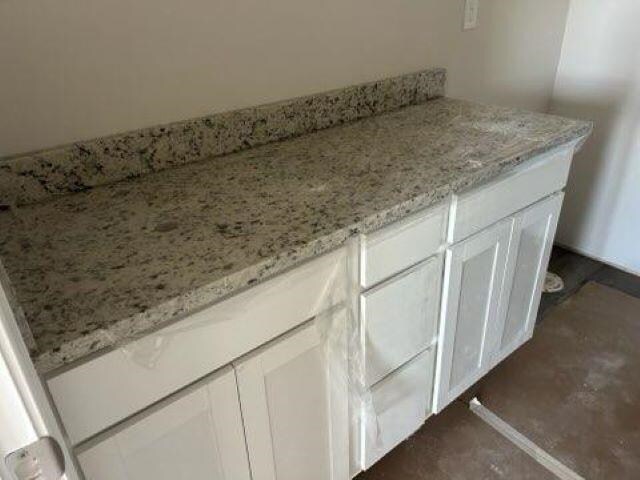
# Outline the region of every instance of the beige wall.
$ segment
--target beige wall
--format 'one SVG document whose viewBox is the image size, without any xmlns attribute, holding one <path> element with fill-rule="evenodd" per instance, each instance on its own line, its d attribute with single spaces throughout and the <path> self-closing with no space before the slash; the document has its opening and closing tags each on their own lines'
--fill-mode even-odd
<svg viewBox="0 0 640 480">
<path fill-rule="evenodd" d="M 0 156 L 58 145 L 78 140 L 301 95 L 440 65 L 449 68 L 449 95 L 534 109 L 546 109 L 561 47 L 568 0 L 481 0 L 479 29 L 465 33 L 461 32 L 463 0 L 101 0 L 0 0 Z"/>
<path fill-rule="evenodd" d="M 595 122 L 594 132 L 582 151 L 578 154 L 572 168 L 558 234 L 559 242 L 573 249 L 640 275 L 640 29 L 637 24 L 640 17 L 640 0 L 620 0 L 605 2 L 598 0 L 574 0 L 571 6 L 564 45 L 552 102 L 552 111 L 561 114 L 591 119 Z"/>
</svg>

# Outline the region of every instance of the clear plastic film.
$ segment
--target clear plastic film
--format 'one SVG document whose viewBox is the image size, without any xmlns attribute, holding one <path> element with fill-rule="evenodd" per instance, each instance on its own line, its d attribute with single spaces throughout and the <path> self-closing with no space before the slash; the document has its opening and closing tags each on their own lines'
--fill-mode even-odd
<svg viewBox="0 0 640 480">
<path fill-rule="evenodd" d="M 342 425 L 330 425 L 351 439 L 345 444 L 345 459 L 352 472 L 363 466 L 363 446 L 378 443 L 377 417 L 371 394 L 364 381 L 364 367 L 358 311 L 360 238 L 354 236 L 339 249 L 314 258 L 274 277 L 161 328 L 133 338 L 116 332 L 111 340 L 116 348 L 51 377 L 48 384 L 72 443 L 85 450 L 111 436 L 111 427 L 126 419 L 128 423 L 135 423 L 138 415 L 143 415 L 149 406 L 180 397 L 186 386 L 192 390 L 220 371 L 233 365 L 242 399 L 242 385 L 251 369 L 247 366 L 257 357 L 266 365 L 264 358 L 294 339 L 303 330 L 313 324 L 326 365 L 331 393 L 331 408 L 342 408 L 348 404 Z"/>
<path fill-rule="evenodd" d="M 431 395 L 435 357 L 435 323 L 439 310 L 439 297 L 442 267 L 442 255 L 438 252 L 430 257 L 365 287 L 366 283 L 363 265 L 376 240 L 372 237 L 365 238 L 361 236 L 348 243 L 349 258 L 347 291 L 348 307 L 347 336 L 348 366 L 348 385 L 350 409 L 352 469 L 367 469 L 421 426 L 431 408 Z"/>
<path fill-rule="evenodd" d="M 173 371 L 167 377 L 176 379 L 175 370 L 186 371 L 191 379 L 198 371 L 205 375 L 210 372 L 211 357 L 228 355 L 226 363 L 242 363 L 245 357 L 265 349 L 305 325 L 304 318 L 311 318 L 320 337 L 327 364 L 329 384 L 333 400 L 332 408 L 348 405 L 347 425 L 342 426 L 349 437 L 349 460 L 351 473 L 367 466 L 367 455 L 382 449 L 381 430 L 371 387 L 367 385 L 363 346 L 365 333 L 359 315 L 361 238 L 357 236 L 348 240 L 345 246 L 336 251 L 302 265 L 159 330 L 123 340 L 110 339 L 116 346 L 115 350 L 98 359 L 115 364 L 114 370 L 126 369 L 125 377 L 130 377 L 129 383 L 152 384 L 147 395 L 149 405 L 162 397 L 158 385 L 164 387 L 162 391 L 177 391 L 181 388 L 176 380 L 166 381 L 162 372 Z M 245 346 L 238 345 L 235 350 L 245 352 L 240 355 L 231 354 L 234 342 L 243 343 L 244 334 L 264 330 L 264 340 Z M 125 396 L 113 400 L 108 409 L 117 410 L 122 417 L 130 415 L 132 408 Z M 103 398 L 124 378 L 116 378 L 110 388 L 111 379 L 102 379 L 97 387 Z M 106 421 L 95 423 L 95 409 L 90 421 L 95 424 L 94 430 L 106 427 Z M 182 378 L 188 382 L 186 373 Z"/>
<path fill-rule="evenodd" d="M 180 342 L 180 337 L 191 332 L 210 328 L 212 324 L 223 325 L 241 322 L 251 315 L 256 315 L 261 311 L 266 311 L 266 316 L 286 314 L 288 301 L 282 301 L 283 292 L 287 292 L 288 297 L 296 297 L 298 286 L 308 284 L 309 290 L 296 301 L 292 301 L 294 309 L 314 313 L 310 318 L 292 316 L 292 327 L 295 328 L 310 319 L 314 322 L 329 357 L 340 360 L 342 351 L 346 352 L 349 365 L 359 366 L 353 372 L 360 372 L 360 355 L 356 355 L 359 341 L 358 314 L 358 263 L 360 243 L 357 237 L 348 240 L 345 246 L 327 256 L 332 257 L 330 262 L 323 262 L 321 275 L 313 269 L 303 270 L 314 262 L 297 267 L 254 287 L 232 296 L 211 307 L 215 312 L 208 313 L 209 308 L 189 316 L 155 332 L 146 332 L 122 337 L 106 331 L 103 333 L 108 343 L 137 365 L 148 370 L 154 370 L 175 338 Z M 349 367 L 345 366 L 338 374 L 344 375 L 349 382 L 354 375 L 347 375 Z M 316 275 L 319 281 L 308 280 Z M 271 322 L 271 318 L 264 318 L 263 322 Z M 297 274 L 296 269 L 302 270 Z"/>
<path fill-rule="evenodd" d="M 307 292 L 299 297 L 299 301 L 292 301 L 295 310 L 311 312 L 313 319 L 326 345 L 328 353 L 332 353 L 343 346 L 337 342 L 340 337 L 347 334 L 347 327 L 355 318 L 356 311 L 352 311 L 351 305 L 356 305 L 352 300 L 352 289 L 358 286 L 352 285 L 351 276 L 357 265 L 357 239 L 349 241 L 347 246 L 326 256 L 332 257 L 330 262 L 323 262 L 321 274 L 307 268 L 313 261 L 288 271 L 218 303 L 152 333 L 146 331 L 133 335 L 123 335 L 106 331 L 102 332 L 106 343 L 111 345 L 134 363 L 145 369 L 154 370 L 173 341 L 191 332 L 211 328 L 212 324 L 223 325 L 231 325 L 235 322 L 243 322 L 248 316 L 266 312 L 263 322 L 272 322 L 269 316 L 281 314 L 288 306 L 288 301 L 282 301 L 283 293 L 292 298 L 297 296 L 297 286 L 309 283 Z M 303 323 L 305 317 L 294 318 L 293 314 L 291 324 L 293 328 Z M 320 281 L 308 280 L 316 275 Z M 284 335 L 286 330 L 277 332 Z M 208 314 L 210 308 L 215 311 Z M 300 274 L 295 273 L 300 268 Z"/>
<path fill-rule="evenodd" d="M 380 428 L 371 390 L 366 384 L 366 375 L 364 353 L 362 346 L 364 331 L 360 322 L 359 308 L 360 286 L 360 265 L 361 237 L 357 236 L 350 239 L 345 246 L 346 257 L 344 265 L 339 265 L 333 280 L 327 284 L 327 289 L 320 300 L 322 313 L 316 316 L 315 322 L 323 338 L 329 365 L 331 381 L 334 389 L 346 391 L 348 404 L 349 443 L 350 469 L 352 474 L 365 468 L 365 447 L 377 449 L 381 446 Z"/>
</svg>

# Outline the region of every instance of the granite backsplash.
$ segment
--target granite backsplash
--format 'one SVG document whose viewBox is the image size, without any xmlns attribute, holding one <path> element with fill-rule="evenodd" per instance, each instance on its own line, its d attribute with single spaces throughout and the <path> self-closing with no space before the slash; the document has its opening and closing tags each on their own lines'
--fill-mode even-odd
<svg viewBox="0 0 640 480">
<path fill-rule="evenodd" d="M 57 195 L 87 190 L 94 187 L 201 160 L 293 137 L 427 101 L 444 95 L 446 73 L 445 69 L 435 68 L 400 76 L 261 106 L 214 114 L 208 116 L 71 144 L 57 148 L 0 159 L 0 205 L 15 207 L 43 201 Z"/>
</svg>

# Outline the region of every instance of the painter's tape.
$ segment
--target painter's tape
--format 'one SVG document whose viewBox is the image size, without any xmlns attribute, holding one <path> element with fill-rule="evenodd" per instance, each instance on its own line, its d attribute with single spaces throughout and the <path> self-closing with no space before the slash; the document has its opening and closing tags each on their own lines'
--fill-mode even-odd
<svg viewBox="0 0 640 480">
<path fill-rule="evenodd" d="M 533 442 L 481 404 L 477 398 L 473 398 L 469 404 L 470 410 L 502 435 L 552 473 L 562 480 L 585 480 L 584 478 L 572 470 Z"/>
</svg>

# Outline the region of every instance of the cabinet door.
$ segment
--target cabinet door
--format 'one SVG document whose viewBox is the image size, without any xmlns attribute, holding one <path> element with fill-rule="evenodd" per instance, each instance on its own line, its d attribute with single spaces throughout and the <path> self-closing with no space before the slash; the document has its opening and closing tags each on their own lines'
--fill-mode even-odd
<svg viewBox="0 0 640 480">
<path fill-rule="evenodd" d="M 239 390 L 253 480 L 345 480 L 349 478 L 348 401 L 346 374 L 346 349 L 344 343 L 333 338 L 329 345 L 319 334 L 319 324 L 314 320 L 267 345 L 236 364 Z M 334 318 L 335 325 L 344 325 L 345 318 Z"/>
<path fill-rule="evenodd" d="M 78 459 L 87 480 L 172 480 L 185 478 L 215 480 L 250 480 L 250 475 L 234 372 L 231 368 L 227 368 L 212 379 L 176 399 L 171 399 L 130 421 L 116 433 L 78 453 Z"/>
<path fill-rule="evenodd" d="M 503 299 L 500 303 L 499 321 L 496 332 L 488 347 L 494 353 L 491 360 L 491 366 L 495 365 L 532 337 L 544 280 L 564 194 L 560 193 L 538 203 L 516 215 L 509 256 L 510 257 Z"/>
<path fill-rule="evenodd" d="M 439 332 L 438 364 L 436 378 L 435 413 L 440 411 L 481 377 L 485 371 L 485 340 L 488 328 L 496 322 L 500 295 L 502 289 L 513 220 L 507 219 L 456 245 L 447 250 L 443 302 Z"/>
</svg>

